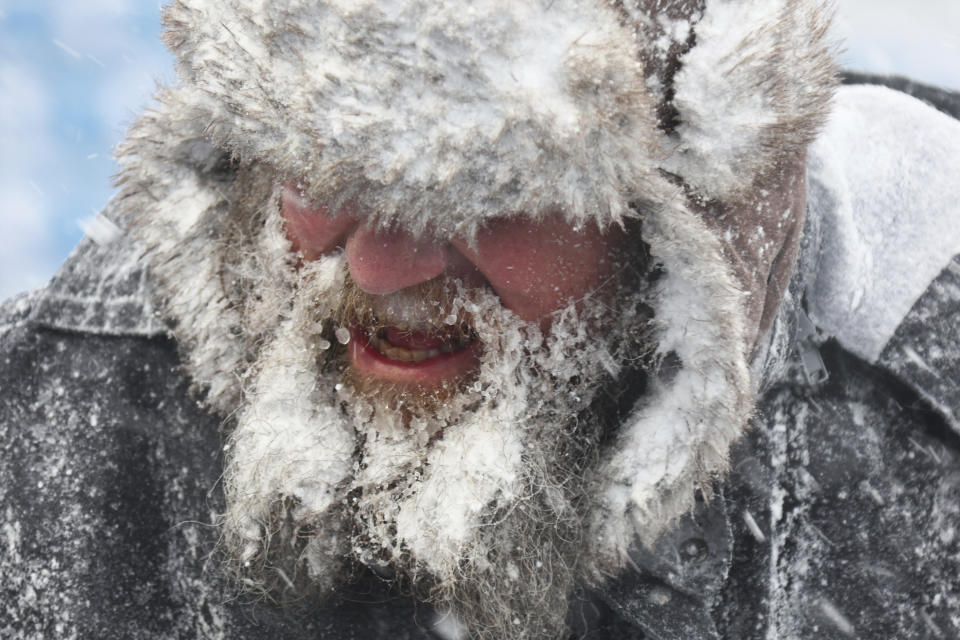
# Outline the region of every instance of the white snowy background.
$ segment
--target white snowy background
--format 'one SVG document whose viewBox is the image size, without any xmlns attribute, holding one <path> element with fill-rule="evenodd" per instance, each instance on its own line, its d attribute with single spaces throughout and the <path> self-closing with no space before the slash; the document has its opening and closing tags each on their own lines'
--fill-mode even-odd
<svg viewBox="0 0 960 640">
<path fill-rule="evenodd" d="M 155 0 L 0 0 L 0 299 L 44 284 L 82 236 L 81 226 L 105 204 L 113 191 L 110 176 L 116 171 L 110 153 L 138 111 L 148 104 L 157 82 L 173 82 L 172 59 L 160 42 L 159 2 Z M 960 0 L 836 0 L 840 13 L 836 33 L 847 41 L 842 63 L 852 69 L 907 75 L 924 82 L 960 90 Z"/>
</svg>

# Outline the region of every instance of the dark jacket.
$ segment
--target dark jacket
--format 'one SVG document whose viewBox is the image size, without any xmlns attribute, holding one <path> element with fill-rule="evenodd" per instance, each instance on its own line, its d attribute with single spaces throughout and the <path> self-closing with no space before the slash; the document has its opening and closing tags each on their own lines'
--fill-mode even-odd
<svg viewBox="0 0 960 640">
<path fill-rule="evenodd" d="M 814 327 L 807 312 L 812 264 L 822 251 L 823 198 L 813 198 L 798 270 L 770 339 L 790 353 L 761 396 L 753 430 L 735 448 L 732 473 L 709 503 L 703 502 L 652 547 L 637 549 L 630 570 L 599 593 L 584 594 L 571 610 L 571 627 L 587 637 L 676 639 L 777 637 L 786 638 L 960 638 L 960 260 L 952 260 L 915 303 L 873 363 Z M 176 348 L 150 304 L 148 279 L 124 239 L 102 247 L 85 239 L 46 289 L 10 300 L 0 308 L 0 497 L 3 540 L 0 544 L 0 638 L 432 638 L 436 614 L 372 575 L 358 576 L 339 601 L 319 610 L 291 610 L 243 596 L 219 570 L 216 518 L 222 511 L 220 418 L 199 407 L 180 372 Z"/>
</svg>

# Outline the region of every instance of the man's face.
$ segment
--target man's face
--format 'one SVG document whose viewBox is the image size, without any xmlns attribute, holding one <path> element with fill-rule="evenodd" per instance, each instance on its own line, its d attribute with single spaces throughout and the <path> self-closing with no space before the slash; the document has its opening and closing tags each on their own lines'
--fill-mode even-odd
<svg viewBox="0 0 960 640">
<path fill-rule="evenodd" d="M 648 296 L 625 232 L 619 229 L 574 228 L 556 214 L 535 221 L 517 216 L 496 219 L 472 236 L 438 240 L 401 229 L 380 230 L 361 223 L 365 213 L 347 208 L 334 212 L 302 199 L 292 182 L 246 208 L 253 232 L 222 246 L 224 264 L 236 276 L 233 305 L 245 318 L 236 333 L 246 341 L 245 356 L 234 376 L 243 385 L 225 471 L 227 544 L 243 575 L 269 585 L 271 575 L 296 576 L 323 590 L 337 589 L 357 563 L 391 568 L 476 627 L 508 626 L 500 634 L 508 637 L 520 627 L 552 633 L 562 629 L 567 600 L 588 561 L 582 544 L 589 512 L 596 504 L 591 488 L 610 417 L 597 407 L 620 395 L 618 377 L 642 365 L 648 350 L 646 316 L 636 313 Z"/>
<path fill-rule="evenodd" d="M 310 261 L 343 249 L 353 282 L 365 293 L 384 300 L 388 297 L 411 306 L 425 305 L 426 312 L 417 318 L 416 309 L 393 309 L 392 315 L 402 317 L 401 326 L 379 322 L 375 328 L 358 323 L 348 327 L 352 340 L 349 350 L 350 364 L 355 374 L 369 385 L 379 384 L 430 390 L 469 377 L 478 365 L 478 351 L 483 348 L 474 337 L 451 329 L 450 309 L 429 309 L 430 300 L 403 299 L 402 292 L 427 293 L 421 286 L 440 278 L 453 279 L 465 288 L 488 287 L 517 318 L 549 331 L 553 313 L 597 290 L 611 275 L 620 261 L 624 242 L 623 231 L 617 228 L 602 231 L 592 222 L 576 230 L 557 214 L 538 221 L 518 217 L 497 219 L 471 238 L 456 237 L 447 242 L 418 238 L 406 232 L 374 230 L 360 224 L 349 206 L 336 211 L 306 202 L 291 182 L 283 190 L 281 211 L 292 247 Z M 391 304 L 380 305 L 388 316 Z"/>
</svg>

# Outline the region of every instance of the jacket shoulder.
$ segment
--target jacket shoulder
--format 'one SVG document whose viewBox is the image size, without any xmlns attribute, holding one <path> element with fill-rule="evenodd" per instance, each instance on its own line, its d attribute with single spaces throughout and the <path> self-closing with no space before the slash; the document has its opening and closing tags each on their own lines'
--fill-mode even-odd
<svg viewBox="0 0 960 640">
<path fill-rule="evenodd" d="M 821 349 L 831 376 L 823 385 L 783 384 L 760 399 L 755 426 L 734 452 L 729 493 L 734 562 L 719 608 L 724 637 L 750 639 L 763 637 L 892 638 L 955 637 L 960 628 L 954 614 L 960 605 L 954 588 L 959 569 L 954 530 L 960 514 L 960 437 L 944 427 L 940 414 L 921 401 L 901 379 L 849 353 L 833 340 Z"/>
<path fill-rule="evenodd" d="M 40 289 L 35 291 L 25 292 L 14 296 L 0 303 L 0 341 L 8 333 L 14 329 L 21 326 L 29 321 L 30 314 L 43 294 L 44 290 Z"/>
<path fill-rule="evenodd" d="M 29 320 L 37 325 L 56 329 L 101 335 L 119 335 L 151 337 L 167 333 L 167 327 L 156 311 L 153 303 L 152 284 L 148 271 L 142 263 L 140 251 L 130 238 L 121 236 L 108 242 L 99 243 L 88 237 L 81 241 L 45 288 L 37 292 L 31 300 Z"/>
<path fill-rule="evenodd" d="M 960 255 L 952 260 L 914 304 L 878 358 L 878 364 L 893 373 L 942 415 L 954 432 L 960 435 Z"/>
</svg>

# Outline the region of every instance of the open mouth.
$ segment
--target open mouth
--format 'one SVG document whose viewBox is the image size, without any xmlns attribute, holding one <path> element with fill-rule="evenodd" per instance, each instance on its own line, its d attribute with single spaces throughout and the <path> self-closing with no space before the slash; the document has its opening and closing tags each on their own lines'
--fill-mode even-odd
<svg viewBox="0 0 960 640">
<path fill-rule="evenodd" d="M 375 330 L 354 325 L 351 329 L 351 346 L 349 350 L 352 365 L 358 374 L 367 377 L 378 378 L 390 383 L 432 388 L 460 379 L 477 367 L 480 344 L 475 337 L 455 329 L 435 330 L 414 330 L 397 327 L 388 327 Z"/>
<path fill-rule="evenodd" d="M 420 331 L 405 330 L 394 327 L 390 327 L 374 332 L 367 330 L 366 334 L 370 345 L 386 358 L 393 361 L 412 363 L 417 363 L 434 358 L 442 354 L 449 354 L 457 352 L 469 346 L 473 339 L 458 332 L 454 335 Z"/>
</svg>

